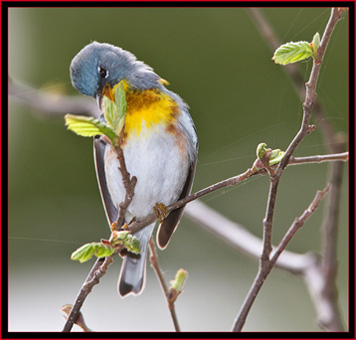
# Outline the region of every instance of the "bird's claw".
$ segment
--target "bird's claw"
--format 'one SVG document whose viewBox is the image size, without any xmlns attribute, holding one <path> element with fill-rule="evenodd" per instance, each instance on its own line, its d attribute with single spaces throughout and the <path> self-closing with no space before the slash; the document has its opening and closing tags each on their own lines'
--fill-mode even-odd
<svg viewBox="0 0 356 340">
<path fill-rule="evenodd" d="M 155 212 L 160 223 L 162 223 L 165 218 L 166 218 L 168 214 L 167 207 L 162 203 L 156 203 L 154 207 L 153 208 Z"/>
</svg>

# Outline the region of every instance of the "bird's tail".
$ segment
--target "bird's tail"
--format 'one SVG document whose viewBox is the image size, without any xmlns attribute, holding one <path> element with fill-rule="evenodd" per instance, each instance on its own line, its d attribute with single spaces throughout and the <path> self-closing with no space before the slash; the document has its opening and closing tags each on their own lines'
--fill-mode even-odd
<svg viewBox="0 0 356 340">
<path fill-rule="evenodd" d="M 124 258 L 119 279 L 118 286 L 118 291 L 121 296 L 125 296 L 131 293 L 135 294 L 139 294 L 143 290 L 145 282 L 146 263 L 147 255 L 147 247 L 153 231 L 155 223 L 154 223 L 133 235 L 140 240 L 141 250 L 140 254 L 136 255 L 129 252 Z"/>
</svg>

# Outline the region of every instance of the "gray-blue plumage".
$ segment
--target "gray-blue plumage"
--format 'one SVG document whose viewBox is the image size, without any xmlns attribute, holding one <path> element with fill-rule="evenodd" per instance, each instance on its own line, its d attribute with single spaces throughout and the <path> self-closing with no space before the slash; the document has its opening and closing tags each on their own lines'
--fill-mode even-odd
<svg viewBox="0 0 356 340">
<path fill-rule="evenodd" d="M 104 43 L 93 42 L 82 49 L 72 61 L 70 68 L 71 79 L 74 87 L 80 92 L 89 96 L 96 97 L 107 82 L 112 87 L 123 79 L 127 80 L 133 88 L 141 89 L 158 88 L 163 88 L 159 81 L 160 77 L 148 66 L 142 62 L 137 60 L 133 54 L 118 47 Z M 100 76 L 100 69 L 106 70 L 108 74 L 104 77 Z"/>
</svg>

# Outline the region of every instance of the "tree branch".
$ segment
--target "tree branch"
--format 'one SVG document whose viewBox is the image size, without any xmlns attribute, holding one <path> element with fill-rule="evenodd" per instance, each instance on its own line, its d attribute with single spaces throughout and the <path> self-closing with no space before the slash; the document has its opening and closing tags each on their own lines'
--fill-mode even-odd
<svg viewBox="0 0 356 340">
<path fill-rule="evenodd" d="M 265 262 L 261 262 L 257 275 L 251 288 L 234 323 L 233 330 L 235 332 L 240 332 L 244 325 L 248 314 L 261 288 L 267 277 L 273 268 L 278 259 L 282 252 L 286 247 L 289 242 L 298 230 L 303 226 L 305 222 L 312 214 L 317 208 L 320 202 L 329 190 L 330 186 L 329 185 L 322 191 L 318 191 L 315 196 L 313 200 L 303 214 L 294 221 L 280 243 L 277 247 L 269 261 L 269 257 Z"/>
<path fill-rule="evenodd" d="M 340 330 L 334 320 L 340 319 L 339 313 L 333 313 L 334 309 L 334 302 L 324 292 L 324 286 L 323 282 L 325 281 L 321 264 L 320 256 L 312 253 L 299 254 L 285 250 L 279 255 L 274 267 L 301 276 L 304 280 L 316 310 L 318 318 L 320 325 L 328 324 L 328 327 L 322 326 L 329 330 L 336 331 Z M 199 201 L 195 201 L 186 206 L 185 211 L 185 216 L 192 220 L 205 231 L 212 233 L 215 237 L 220 239 L 232 248 L 244 253 L 253 259 L 258 260 L 260 257 L 262 249 L 262 240 L 249 232 L 246 228 L 230 220 L 218 212 Z M 272 255 L 276 251 L 276 247 L 272 247 Z M 334 322 L 336 327 L 330 327 Z M 332 190 L 332 186 L 329 195 L 330 197 Z"/>
<path fill-rule="evenodd" d="M 169 294 L 169 291 L 166 284 L 159 266 L 157 253 L 156 251 L 154 242 L 152 236 L 149 242 L 149 247 L 151 255 L 150 258 L 150 262 L 158 278 L 165 296 L 168 304 L 168 306 L 174 326 L 176 332 L 180 332 L 180 328 L 174 305 L 174 301 L 172 304 Z"/>
<path fill-rule="evenodd" d="M 120 133 L 119 137 L 119 141 L 117 146 L 115 149 L 119 163 L 119 170 L 121 174 L 123 183 L 125 190 L 125 196 L 124 201 L 119 204 L 119 212 L 117 220 L 116 225 L 112 226 L 112 229 L 120 230 L 124 224 L 125 220 L 125 215 L 129 205 L 133 198 L 134 194 L 134 190 L 138 179 L 134 175 L 132 179 L 130 174 L 127 170 L 123 152 L 123 149 L 121 148 L 121 144 L 123 140 L 124 132 L 124 126 L 123 126 Z"/>
<path fill-rule="evenodd" d="M 290 157 L 288 165 L 308 164 L 317 163 L 336 161 L 348 161 L 349 157 L 349 152 L 339 152 L 341 153 L 323 155 L 319 155 L 303 157 L 294 157 L 292 156 Z"/>
<path fill-rule="evenodd" d="M 317 57 L 313 61 L 313 65 L 309 79 L 309 81 L 305 84 L 306 90 L 305 99 L 303 103 L 303 119 L 301 127 L 297 134 L 286 150 L 285 156 L 278 166 L 276 173 L 279 177 L 288 163 L 290 157 L 305 136 L 309 134 L 315 127 L 309 125 L 313 106 L 316 99 L 316 87 L 322 63 L 326 49 L 332 33 L 338 21 L 340 20 L 345 9 L 337 8 L 332 8 L 330 17 L 321 40 L 318 50 Z"/>
<path fill-rule="evenodd" d="M 264 37 L 266 43 L 272 52 L 276 50 L 283 43 L 278 38 L 273 28 L 269 23 L 259 8 L 247 8 L 248 12 L 251 16 L 253 20 L 252 20 L 260 34 Z M 316 99 L 313 107 L 313 111 L 326 141 L 327 145 L 329 145 L 331 152 L 339 152 L 333 149 L 333 146 L 335 142 L 335 133 L 333 127 L 326 118 L 326 116 L 319 101 Z M 286 65 L 282 68 L 292 80 L 291 83 L 296 93 L 302 101 L 305 97 L 305 85 L 303 76 L 304 74 L 301 70 L 299 63 L 295 63 Z"/>
<path fill-rule="evenodd" d="M 234 186 L 256 175 L 264 175 L 268 172 L 264 169 L 259 170 L 252 166 L 243 173 L 238 175 L 222 181 L 203 189 L 180 200 L 166 207 L 168 213 L 183 206 L 204 196 L 220 189 L 225 188 L 229 186 Z M 342 154 L 326 155 L 321 155 L 306 157 L 301 157 L 291 158 L 288 165 L 297 165 L 302 164 L 323 162 L 330 161 L 344 161 L 348 160 L 348 153 L 340 153 Z M 133 234 L 150 224 L 157 220 L 157 214 L 153 212 L 141 220 L 136 221 L 129 226 L 128 228 Z"/>
<path fill-rule="evenodd" d="M 303 117 L 300 129 L 288 147 L 283 158 L 275 171 L 269 171 L 270 181 L 269 193 L 265 216 L 263 222 L 263 248 L 258 272 L 254 282 L 249 292 L 235 321 L 233 331 L 241 331 L 254 301 L 262 285 L 273 266 L 272 258 L 270 258 L 272 250 L 272 235 L 274 211 L 279 182 L 282 175 L 283 171 L 288 164 L 290 158 L 300 142 L 316 127 L 309 125 L 312 111 L 311 111 L 316 98 L 316 87 L 319 74 L 325 51 L 332 33 L 336 24 L 340 20 L 343 11 L 337 8 L 332 8 L 330 17 L 321 40 L 317 55 L 313 61 L 313 65 L 309 80 L 306 84 L 306 90 L 305 99 L 303 103 Z"/>
<path fill-rule="evenodd" d="M 323 289 L 309 289 L 314 297 L 315 304 L 319 317 L 319 325 L 326 330 L 334 331 L 343 330 L 344 328 L 342 324 L 337 298 L 337 290 L 335 282 L 337 271 L 337 241 L 338 216 L 340 205 L 339 197 L 340 197 L 343 164 L 337 162 L 330 165 L 330 171 L 329 180 L 332 185 L 322 229 L 321 234 L 323 242 L 322 257 L 322 261 L 315 261 L 314 269 L 307 272 L 318 273 L 317 282 L 323 282 Z M 330 152 L 335 153 L 339 153 L 345 150 L 346 140 L 342 133 L 336 134 L 332 126 L 326 118 L 320 104 L 315 100 L 313 110 L 324 137 L 325 143 Z M 253 18 L 257 28 L 264 37 L 272 52 L 281 44 L 274 31 L 260 10 L 256 8 L 250 8 L 249 12 Z M 300 97 L 304 99 L 305 93 L 303 77 L 298 64 L 291 64 L 283 68 L 292 79 L 295 90 Z M 332 10 L 332 14 L 330 18 L 322 40 L 323 46 L 321 51 L 319 47 L 319 56 L 323 56 L 329 39 L 336 23 L 341 17 L 342 13 L 348 10 L 348 8 L 337 8 Z M 312 280 L 305 279 L 309 284 L 309 288 L 312 287 Z M 321 65 L 322 57 L 318 61 Z M 325 311 L 320 307 L 325 307 Z M 315 278 L 316 274 L 312 276 Z"/>
<path fill-rule="evenodd" d="M 80 310 L 86 298 L 91 291 L 94 285 L 98 284 L 101 277 L 105 274 L 108 267 L 114 260 L 114 254 L 105 258 L 98 258 L 91 270 L 86 280 L 82 286 L 79 292 L 63 329 L 63 332 L 68 332 L 71 330 L 79 315 Z M 120 230 L 125 220 L 125 213 L 134 196 L 134 190 L 137 180 L 135 176 L 131 177 L 127 170 L 121 144 L 124 132 L 124 126 L 120 132 L 118 145 L 115 149 L 120 166 L 118 167 L 121 174 L 123 183 L 125 190 L 125 200 L 119 204 L 119 212 L 117 220 L 111 227 L 112 231 L 116 230 Z M 119 247 L 116 252 L 116 254 L 122 251 L 124 247 Z"/>
<path fill-rule="evenodd" d="M 62 332 L 70 332 L 72 328 L 78 317 L 81 308 L 86 298 L 90 293 L 95 285 L 99 283 L 101 277 L 105 274 L 108 267 L 114 260 L 114 255 L 104 258 L 98 258 L 90 271 L 77 296 L 74 303 L 70 313 L 63 328 Z"/>
</svg>

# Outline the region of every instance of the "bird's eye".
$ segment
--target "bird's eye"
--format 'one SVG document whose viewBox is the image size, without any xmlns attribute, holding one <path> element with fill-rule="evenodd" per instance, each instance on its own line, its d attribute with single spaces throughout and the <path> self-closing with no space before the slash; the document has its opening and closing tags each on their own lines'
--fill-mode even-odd
<svg viewBox="0 0 356 340">
<path fill-rule="evenodd" d="M 101 78 L 107 78 L 109 73 L 108 72 L 107 70 L 101 67 L 98 67 L 98 72 Z"/>
</svg>

